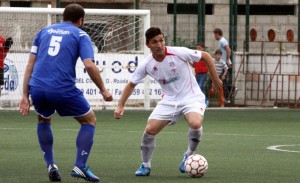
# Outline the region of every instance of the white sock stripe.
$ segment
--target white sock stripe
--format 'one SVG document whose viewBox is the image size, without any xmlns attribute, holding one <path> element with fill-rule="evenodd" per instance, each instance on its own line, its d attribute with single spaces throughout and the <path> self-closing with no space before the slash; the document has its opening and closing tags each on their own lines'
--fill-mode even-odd
<svg viewBox="0 0 300 183">
<path fill-rule="evenodd" d="M 82 177 L 86 177 L 83 173 L 83 172 L 76 170 L 75 171 L 76 173 L 81 175 Z"/>
<path fill-rule="evenodd" d="M 83 176 L 85 176 L 81 170 L 77 167 L 75 166 L 73 170 L 77 173 Z"/>
<path fill-rule="evenodd" d="M 83 176 L 84 177 L 86 177 L 84 173 L 76 166 L 75 166 L 73 170 L 77 173 Z"/>
</svg>

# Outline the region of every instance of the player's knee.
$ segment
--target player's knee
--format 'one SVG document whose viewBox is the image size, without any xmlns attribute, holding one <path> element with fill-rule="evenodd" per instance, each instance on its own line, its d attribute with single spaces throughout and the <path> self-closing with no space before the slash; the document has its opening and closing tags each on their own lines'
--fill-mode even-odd
<svg viewBox="0 0 300 183">
<path fill-rule="evenodd" d="M 50 123 L 51 122 L 51 118 L 45 118 L 39 115 L 38 116 L 38 121 L 41 123 Z"/>
<path fill-rule="evenodd" d="M 148 125 L 145 130 L 146 134 L 151 135 L 156 135 L 159 131 L 151 126 Z"/>
<path fill-rule="evenodd" d="M 86 115 L 79 117 L 75 117 L 76 120 L 81 124 L 89 124 L 95 126 L 96 124 L 96 115 L 95 117 L 94 113 L 90 112 L 92 113 L 89 113 Z"/>
<path fill-rule="evenodd" d="M 96 125 L 96 116 L 92 110 L 87 116 L 86 114 L 86 119 L 87 123 L 92 125 Z"/>
<path fill-rule="evenodd" d="M 93 125 L 95 126 L 96 124 L 96 117 L 94 116 L 90 118 L 87 120 L 87 122 L 88 124 Z"/>
<path fill-rule="evenodd" d="M 190 128 L 193 129 L 197 129 L 201 128 L 202 125 L 200 120 L 194 120 L 196 121 L 191 121 L 189 124 Z"/>
</svg>

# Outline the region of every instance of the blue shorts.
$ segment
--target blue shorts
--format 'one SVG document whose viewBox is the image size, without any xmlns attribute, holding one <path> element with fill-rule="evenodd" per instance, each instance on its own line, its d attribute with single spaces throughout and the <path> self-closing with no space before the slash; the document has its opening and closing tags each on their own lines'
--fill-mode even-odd
<svg viewBox="0 0 300 183">
<path fill-rule="evenodd" d="M 64 92 L 49 92 L 36 89 L 32 88 L 30 88 L 30 92 L 31 97 L 35 110 L 38 114 L 44 118 L 50 118 L 55 112 L 55 111 L 61 116 L 67 116 L 78 117 L 83 116 L 88 113 L 90 112 L 91 108 L 89 104 L 85 98 L 84 98 L 83 94 L 80 90 L 76 88 L 70 91 Z"/>
</svg>

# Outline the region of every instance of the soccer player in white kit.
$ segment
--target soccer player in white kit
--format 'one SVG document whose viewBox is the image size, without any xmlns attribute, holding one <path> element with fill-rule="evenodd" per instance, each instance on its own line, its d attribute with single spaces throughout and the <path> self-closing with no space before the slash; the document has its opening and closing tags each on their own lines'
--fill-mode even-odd
<svg viewBox="0 0 300 183">
<path fill-rule="evenodd" d="M 199 143 L 203 132 L 202 123 L 205 107 L 205 96 L 201 91 L 191 70 L 188 61 L 198 62 L 202 58 L 205 62 L 208 68 L 214 85 L 217 89 L 222 87 L 222 82 L 217 75 L 212 57 L 208 53 L 190 49 L 183 47 L 170 47 L 165 45 L 164 35 L 158 27 L 151 27 L 145 32 L 146 40 L 146 44 L 152 53 L 141 62 L 136 69 L 131 79 L 122 92 L 122 94 L 114 113 L 115 118 L 119 119 L 123 115 L 125 103 L 133 91 L 133 90 L 137 84 L 143 82 L 143 80 L 148 74 L 160 84 L 163 94 L 163 98 L 157 105 L 149 117 L 141 142 L 141 152 L 143 162 L 140 167 L 135 173 L 138 176 L 146 176 L 150 175 L 151 165 L 151 159 L 153 151 L 156 145 L 155 141 L 155 137 L 167 124 L 175 124 L 179 117 L 183 114 L 189 126 L 188 137 L 188 150 L 183 154 L 183 159 L 179 166 L 179 170 L 184 174 L 184 163 L 188 156 L 194 154 Z"/>
</svg>

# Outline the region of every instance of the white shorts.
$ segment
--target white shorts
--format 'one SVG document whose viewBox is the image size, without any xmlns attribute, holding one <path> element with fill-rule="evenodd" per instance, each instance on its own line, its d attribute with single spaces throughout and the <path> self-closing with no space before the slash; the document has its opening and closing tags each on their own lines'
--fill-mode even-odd
<svg viewBox="0 0 300 183">
<path fill-rule="evenodd" d="M 200 102 L 192 102 L 188 104 L 184 105 L 179 105 L 169 104 L 165 102 L 163 103 L 158 103 L 157 105 L 151 114 L 148 119 L 167 120 L 171 121 L 170 122 L 170 125 L 174 124 L 178 121 L 182 114 L 184 115 L 190 112 L 196 112 L 203 116 L 204 116 L 204 114 L 206 106 Z"/>
</svg>

